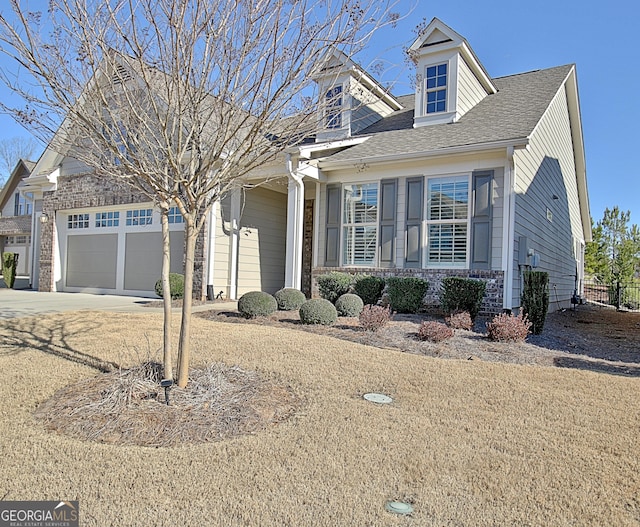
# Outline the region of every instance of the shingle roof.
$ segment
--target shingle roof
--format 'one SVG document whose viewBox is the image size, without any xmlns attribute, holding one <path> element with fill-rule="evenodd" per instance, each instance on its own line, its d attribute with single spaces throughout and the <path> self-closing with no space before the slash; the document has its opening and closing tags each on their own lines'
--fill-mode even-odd
<svg viewBox="0 0 640 527">
<path fill-rule="evenodd" d="M 489 95 L 467 113 L 456 123 L 425 126 L 413 129 L 413 107 L 407 107 L 381 120 L 364 130 L 360 135 L 372 135 L 367 141 L 337 153 L 325 160 L 329 163 L 361 162 L 384 156 L 409 155 L 449 148 L 503 141 L 528 137 L 533 130 L 574 65 L 566 65 L 553 68 L 493 79 L 499 91 L 495 94 Z M 407 103 L 410 96 L 398 98 L 403 104 Z"/>
<path fill-rule="evenodd" d="M 4 217 L 0 218 L 0 235 L 28 235 L 31 231 L 31 215 L 25 215 L 21 216 Z"/>
</svg>

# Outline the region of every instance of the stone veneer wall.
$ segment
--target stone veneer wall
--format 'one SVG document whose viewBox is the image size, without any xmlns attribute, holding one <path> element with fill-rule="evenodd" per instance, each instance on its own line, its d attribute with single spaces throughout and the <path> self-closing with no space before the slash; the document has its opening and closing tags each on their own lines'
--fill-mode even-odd
<svg viewBox="0 0 640 527">
<path fill-rule="evenodd" d="M 49 215 L 50 221 L 41 225 L 41 235 L 39 283 L 39 290 L 50 292 L 54 287 L 52 270 L 54 263 L 53 241 L 56 227 L 54 219 L 57 211 L 80 208 L 113 206 L 149 202 L 149 197 L 123 182 L 104 176 L 99 176 L 91 172 L 58 177 L 57 190 L 44 193 L 42 213 Z M 203 277 L 204 261 L 204 228 L 196 245 L 196 254 L 194 270 L 194 298 L 202 300 L 205 281 Z"/>
<path fill-rule="evenodd" d="M 312 297 L 317 298 L 319 294 L 317 283 L 317 276 L 333 272 L 343 272 L 351 274 L 365 274 L 383 277 L 395 276 L 410 277 L 418 277 L 428 280 L 429 286 L 424 302 L 425 306 L 430 308 L 439 306 L 439 293 L 442 279 L 450 276 L 485 280 L 487 285 L 480 313 L 486 315 L 503 313 L 504 281 L 504 271 L 474 270 L 436 269 L 407 269 L 353 268 L 315 267 L 313 271 L 313 284 Z"/>
</svg>

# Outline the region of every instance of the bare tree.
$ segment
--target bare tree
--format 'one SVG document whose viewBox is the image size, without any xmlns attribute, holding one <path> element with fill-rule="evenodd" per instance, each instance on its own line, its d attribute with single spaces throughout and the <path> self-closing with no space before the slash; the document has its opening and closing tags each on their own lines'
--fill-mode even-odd
<svg viewBox="0 0 640 527">
<path fill-rule="evenodd" d="M 29 12 L 20 0 L 11 0 L 12 15 L 0 15 L 0 50 L 15 59 L 19 67 L 16 74 L 2 73 L 3 81 L 26 100 L 22 107 L 2 107 L 61 153 L 78 159 L 102 175 L 126 181 L 144 192 L 162 210 L 164 242 L 163 282 L 168 292 L 168 208 L 177 206 L 185 221 L 185 290 L 178 353 L 177 385 L 186 386 L 188 378 L 193 271 L 196 240 L 212 205 L 232 189 L 244 185 L 250 171 L 273 161 L 289 147 L 313 134 L 319 126 L 318 107 L 325 98 L 316 96 L 313 79 L 320 71 L 328 54 L 337 49 L 349 57 L 364 46 L 375 29 L 397 19 L 390 0 L 119 0 L 50 0 L 47 13 Z M 165 377 L 172 377 L 168 295 L 165 295 Z"/>
<path fill-rule="evenodd" d="M 38 142 L 32 137 L 13 137 L 0 140 L 0 189 L 20 159 L 30 160 L 40 146 Z"/>
</svg>

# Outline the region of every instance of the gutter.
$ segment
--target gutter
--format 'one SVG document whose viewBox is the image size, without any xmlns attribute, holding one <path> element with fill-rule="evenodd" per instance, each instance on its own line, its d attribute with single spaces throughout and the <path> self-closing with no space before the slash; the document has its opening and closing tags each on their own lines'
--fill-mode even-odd
<svg viewBox="0 0 640 527">
<path fill-rule="evenodd" d="M 511 310 L 513 307 L 514 262 L 515 226 L 515 189 L 516 173 L 514 157 L 515 148 L 511 146 L 506 148 L 507 162 L 504 187 L 505 189 L 505 198 L 503 218 L 504 225 L 503 230 L 503 239 L 505 246 L 503 249 L 503 259 L 502 266 L 505 271 L 504 280 L 503 310 Z"/>
</svg>

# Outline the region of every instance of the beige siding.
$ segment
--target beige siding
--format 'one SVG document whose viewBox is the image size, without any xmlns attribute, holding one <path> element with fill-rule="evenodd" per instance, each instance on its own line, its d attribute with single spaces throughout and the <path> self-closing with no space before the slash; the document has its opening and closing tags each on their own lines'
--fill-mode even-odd
<svg viewBox="0 0 640 527">
<path fill-rule="evenodd" d="M 273 293 L 284 286 L 286 237 L 287 195 L 262 188 L 256 188 L 246 192 L 240 223 L 240 228 L 238 254 L 238 297 L 249 291 L 260 290 Z"/>
<path fill-rule="evenodd" d="M 520 150 L 515 153 L 516 181 L 514 275 L 513 306 L 520 306 L 520 275 L 518 264 L 519 236 L 525 236 L 528 240 L 528 245 L 540 258 L 539 270 L 549 272 L 552 308 L 558 307 L 555 302 L 567 306 L 573 292 L 576 269 L 573 239 L 584 240 L 579 205 L 570 123 L 565 89 L 563 87 L 551 104 L 532 136 L 529 150 Z"/>
<path fill-rule="evenodd" d="M 459 118 L 466 113 L 488 95 L 467 64 L 464 60 L 460 57 L 458 69 L 458 89 L 457 114 Z"/>
<path fill-rule="evenodd" d="M 492 236 L 491 259 L 491 270 L 502 270 L 503 227 L 504 209 L 504 168 L 495 168 L 494 173 L 493 198 L 492 205 Z"/>
<path fill-rule="evenodd" d="M 61 174 L 67 175 L 82 174 L 89 172 L 94 172 L 87 165 L 73 158 L 69 157 L 65 157 L 62 164 L 61 170 Z"/>
</svg>

